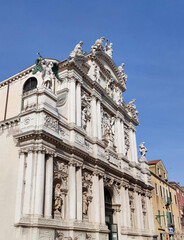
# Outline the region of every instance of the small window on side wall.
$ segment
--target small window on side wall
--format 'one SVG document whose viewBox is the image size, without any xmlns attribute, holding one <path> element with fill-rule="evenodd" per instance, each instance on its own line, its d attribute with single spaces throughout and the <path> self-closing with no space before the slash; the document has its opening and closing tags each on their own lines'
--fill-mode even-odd
<svg viewBox="0 0 184 240">
<path fill-rule="evenodd" d="M 36 88 L 37 88 L 37 79 L 35 77 L 31 77 L 29 78 L 28 78 L 26 82 L 24 84 L 23 89 L 23 93 L 27 92 Z"/>
</svg>

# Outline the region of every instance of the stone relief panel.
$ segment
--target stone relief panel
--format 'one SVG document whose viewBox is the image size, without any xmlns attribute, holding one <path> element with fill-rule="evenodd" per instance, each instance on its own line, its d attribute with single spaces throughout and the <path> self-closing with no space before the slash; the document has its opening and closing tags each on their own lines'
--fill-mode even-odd
<svg viewBox="0 0 184 240">
<path fill-rule="evenodd" d="M 125 147 L 125 155 L 127 156 L 129 148 L 130 148 L 130 144 L 129 133 L 129 128 L 125 123 L 124 126 L 124 133 Z"/>
<path fill-rule="evenodd" d="M 89 94 L 83 90 L 81 92 L 81 121 L 82 127 L 86 132 L 88 128 L 89 127 L 89 123 L 91 119 L 91 98 Z"/>
<path fill-rule="evenodd" d="M 129 200 L 130 214 L 130 221 L 131 227 L 135 227 L 135 205 L 134 200 L 135 202 L 134 196 L 134 192 L 132 191 L 130 191 L 128 192 L 129 196 Z"/>
<path fill-rule="evenodd" d="M 54 218 L 64 218 L 64 210 L 66 206 L 65 207 L 65 202 L 66 196 L 68 192 L 68 165 L 65 163 L 58 160 L 55 160 L 54 163 L 54 181 L 53 185 L 54 189 L 53 194 L 54 192 L 54 197 L 53 208 Z"/>
<path fill-rule="evenodd" d="M 44 126 L 56 132 L 58 131 L 58 121 L 49 115 L 47 114 L 45 114 L 44 119 Z"/>
<path fill-rule="evenodd" d="M 82 177 L 82 207 L 83 219 L 88 219 L 88 214 L 89 204 L 91 203 L 92 199 L 92 177 L 91 173 L 87 172 L 89 171 L 83 170 Z"/>
<path fill-rule="evenodd" d="M 54 240 L 54 231 L 52 230 L 44 229 L 40 229 L 39 234 L 39 240 Z"/>
<path fill-rule="evenodd" d="M 59 128 L 59 134 L 63 140 L 65 140 L 69 141 L 69 130 L 64 128 L 65 127 L 63 127 L 59 125 L 58 130 Z"/>
</svg>

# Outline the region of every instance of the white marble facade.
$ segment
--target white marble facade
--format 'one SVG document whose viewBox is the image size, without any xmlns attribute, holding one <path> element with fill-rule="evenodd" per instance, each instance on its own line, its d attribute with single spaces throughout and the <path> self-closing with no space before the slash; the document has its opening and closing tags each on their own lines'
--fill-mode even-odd
<svg viewBox="0 0 184 240">
<path fill-rule="evenodd" d="M 14 101 L 19 102 L 19 112 L 11 118 L 16 122 L 16 132 L 11 133 L 14 141 L 9 147 L 19 152 L 17 175 L 15 179 L 17 186 L 15 209 L 14 229 L 15 233 L 11 239 L 22 240 L 40 239 L 49 240 L 56 240 L 69 239 L 73 240 L 142 239 L 155 239 L 154 223 L 152 205 L 150 174 L 146 161 L 144 149 L 141 159 L 137 157 L 136 127 L 139 123 L 137 110 L 133 100 L 127 104 L 123 100 L 122 94 L 126 89 L 127 76 L 124 72 L 124 63 L 118 68 L 112 60 L 112 43 L 104 42 L 105 38 L 99 38 L 95 43 L 88 54 L 84 54 L 82 48 L 83 42 L 79 42 L 71 53 L 68 60 L 62 62 L 50 59 L 43 59 L 40 55 L 35 65 L 0 84 L 11 84 L 15 81 L 20 81 L 19 88 L 22 92 Z M 5 131 L 3 127 L 10 122 L 8 118 L 1 121 L 1 131 Z M 31 77 L 33 81 L 30 85 L 36 82 L 36 86 L 26 87 Z M 111 226 L 118 229 L 113 233 L 109 230 Z M 9 98 L 14 98 L 10 94 Z"/>
</svg>

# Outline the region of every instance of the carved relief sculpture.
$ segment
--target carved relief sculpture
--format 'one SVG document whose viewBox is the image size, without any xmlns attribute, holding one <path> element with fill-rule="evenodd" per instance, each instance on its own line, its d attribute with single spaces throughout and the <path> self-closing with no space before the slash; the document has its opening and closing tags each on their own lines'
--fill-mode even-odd
<svg viewBox="0 0 184 240">
<path fill-rule="evenodd" d="M 81 112 L 82 110 L 81 115 L 81 120 L 82 127 L 86 132 L 88 123 L 91 119 L 91 97 L 84 91 L 82 91 L 81 98 L 81 109 L 82 107 Z"/>
<path fill-rule="evenodd" d="M 114 87 L 115 83 L 114 85 L 114 79 L 112 78 L 108 79 L 107 78 L 105 89 L 108 96 L 112 98 L 114 97 L 113 90 L 114 92 Z"/>
<path fill-rule="evenodd" d="M 124 132 L 125 146 L 125 155 L 127 156 L 129 148 L 130 148 L 129 132 L 129 127 L 126 125 L 124 125 Z"/>
</svg>

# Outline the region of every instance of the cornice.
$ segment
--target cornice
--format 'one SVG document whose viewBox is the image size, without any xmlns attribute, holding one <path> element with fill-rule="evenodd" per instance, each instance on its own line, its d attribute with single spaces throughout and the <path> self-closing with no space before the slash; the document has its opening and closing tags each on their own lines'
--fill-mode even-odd
<svg viewBox="0 0 184 240">
<path fill-rule="evenodd" d="M 16 74 L 1 82 L 0 83 L 0 88 L 13 82 L 18 80 L 24 76 L 25 76 L 32 72 L 35 66 L 35 64 L 31 66 L 20 72 Z"/>
<path fill-rule="evenodd" d="M 0 122 L 0 128 L 1 130 L 6 129 L 10 127 L 17 126 L 20 121 L 20 117 L 18 116 L 16 117 L 11 118 L 1 121 Z"/>
</svg>

